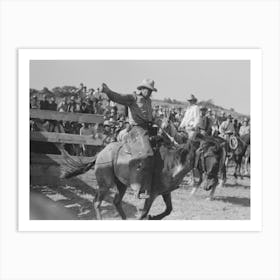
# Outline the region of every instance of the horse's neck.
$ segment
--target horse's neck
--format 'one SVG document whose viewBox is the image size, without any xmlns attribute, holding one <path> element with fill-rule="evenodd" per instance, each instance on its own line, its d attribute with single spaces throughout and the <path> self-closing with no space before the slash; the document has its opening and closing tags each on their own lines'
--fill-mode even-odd
<svg viewBox="0 0 280 280">
<path fill-rule="evenodd" d="M 172 123 L 169 124 L 170 128 L 170 135 L 174 138 L 178 136 L 178 133 L 175 127 Z"/>
<path fill-rule="evenodd" d="M 165 156 L 162 158 L 164 162 L 164 174 L 170 179 L 166 181 L 172 184 L 173 185 L 180 184 L 183 179 L 185 175 L 193 169 L 193 163 L 190 159 L 190 154 L 193 153 L 194 155 L 194 149 L 186 150 L 186 158 L 182 163 L 181 158 L 181 154 L 183 153 L 178 151 L 180 150 L 172 151 L 165 147 Z"/>
</svg>

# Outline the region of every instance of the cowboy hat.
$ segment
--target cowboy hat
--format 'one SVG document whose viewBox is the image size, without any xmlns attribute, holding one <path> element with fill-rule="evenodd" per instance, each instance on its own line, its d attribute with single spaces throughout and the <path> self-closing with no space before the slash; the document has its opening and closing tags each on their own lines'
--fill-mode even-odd
<svg viewBox="0 0 280 280">
<path fill-rule="evenodd" d="M 191 94 L 190 98 L 187 99 L 187 101 L 192 102 L 190 101 L 197 102 L 197 98 L 192 94 Z"/>
<path fill-rule="evenodd" d="M 158 89 L 154 88 L 154 84 L 155 84 L 154 80 L 148 79 L 144 79 L 142 82 L 137 88 L 139 90 L 143 88 L 145 88 L 149 89 L 153 91 L 158 91 L 156 90 Z"/>
</svg>

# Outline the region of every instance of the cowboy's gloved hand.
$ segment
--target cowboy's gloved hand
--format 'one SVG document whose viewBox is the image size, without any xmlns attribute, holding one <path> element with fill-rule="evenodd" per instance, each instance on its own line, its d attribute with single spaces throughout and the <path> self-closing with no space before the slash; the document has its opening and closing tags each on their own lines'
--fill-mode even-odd
<svg viewBox="0 0 280 280">
<path fill-rule="evenodd" d="M 104 83 L 102 83 L 101 88 L 101 92 L 106 93 L 110 92 L 111 91 L 108 86 Z"/>
</svg>

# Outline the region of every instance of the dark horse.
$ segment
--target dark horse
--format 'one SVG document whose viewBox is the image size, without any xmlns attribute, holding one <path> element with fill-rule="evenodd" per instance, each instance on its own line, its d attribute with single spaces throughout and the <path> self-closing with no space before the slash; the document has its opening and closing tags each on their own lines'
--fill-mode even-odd
<svg viewBox="0 0 280 280">
<path fill-rule="evenodd" d="M 242 180 L 243 177 L 240 171 L 242 163 L 242 161 L 245 157 L 245 163 L 246 163 L 247 166 L 246 159 L 247 161 L 246 157 L 250 157 L 250 134 L 246 134 L 239 137 L 237 137 L 238 143 L 237 147 L 236 149 L 232 151 L 232 159 L 235 163 L 235 167 L 234 176 L 237 180 L 237 177 L 240 176 Z M 247 170 L 249 168 L 246 166 Z"/>
<path fill-rule="evenodd" d="M 217 186 L 221 187 L 225 184 L 226 178 L 226 144 L 225 140 L 219 137 L 207 136 L 203 136 L 198 133 L 194 140 L 200 143 L 203 142 L 205 147 L 201 150 L 202 152 L 196 154 L 196 159 L 197 163 L 195 167 L 196 175 L 198 176 L 198 180 L 195 184 L 194 179 L 192 181 L 193 188 L 191 192 L 190 196 L 194 195 L 200 186 L 203 186 L 205 190 L 210 190 L 206 185 L 207 179 L 211 178 L 211 180 L 218 180 L 219 184 L 213 184 L 209 197 L 211 200 L 214 196 L 215 191 Z M 178 132 L 174 124 L 170 119 L 170 116 L 162 119 L 160 126 L 162 131 L 162 135 L 168 138 L 176 144 L 174 145 L 183 144 L 188 140 L 188 136 L 186 132 Z M 213 154 L 217 153 L 219 157 L 219 163 L 218 170 L 209 174 L 209 170 L 207 170 L 207 167 L 212 165 L 211 161 L 214 159 Z M 206 173 L 204 179 L 204 181 L 202 177 L 203 173 Z M 217 177 L 213 178 L 214 173 Z M 215 168 L 217 167 L 215 164 Z"/>
<path fill-rule="evenodd" d="M 145 172 L 151 172 L 151 166 L 143 159 L 131 163 L 129 159 L 122 151 L 123 143 L 115 142 L 108 144 L 90 163 L 84 163 L 75 160 L 65 153 L 66 164 L 62 172 L 62 178 L 69 178 L 84 173 L 95 166 L 95 171 L 98 188 L 93 204 L 97 219 L 101 219 L 101 203 L 112 188 L 116 187 L 117 191 L 113 200 L 115 206 L 122 219 L 127 219 L 122 207 L 122 200 L 129 184 L 132 188 L 134 184 L 143 184 L 142 180 L 145 179 Z M 172 210 L 171 192 L 179 187 L 185 175 L 194 168 L 195 158 L 195 153 L 200 144 L 189 140 L 186 144 L 171 148 L 163 143 L 162 137 L 160 137 L 156 140 L 158 148 L 156 148 L 153 156 L 155 168 L 152 169 L 153 174 L 153 178 L 150 197 L 146 199 L 139 219 L 161 219 L 170 214 Z M 207 189 L 214 188 L 217 184 L 216 178 L 220 157 L 220 152 L 209 149 L 209 153 L 205 162 L 208 175 L 208 179 L 204 182 Z M 165 211 L 158 215 L 154 216 L 148 216 L 149 211 L 155 198 L 161 194 L 166 205 Z"/>
</svg>

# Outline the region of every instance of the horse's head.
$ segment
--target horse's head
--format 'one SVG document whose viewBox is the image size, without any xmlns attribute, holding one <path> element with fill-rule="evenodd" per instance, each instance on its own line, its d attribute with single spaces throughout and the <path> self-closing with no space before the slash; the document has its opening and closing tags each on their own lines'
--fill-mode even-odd
<svg viewBox="0 0 280 280">
<path fill-rule="evenodd" d="M 208 147 L 204 154 L 202 159 L 203 161 L 205 174 L 203 179 L 202 186 L 205 190 L 209 190 L 215 187 L 218 183 L 218 176 L 220 163 L 221 157 L 221 149 L 213 146 L 209 146 L 211 147 Z"/>
</svg>

